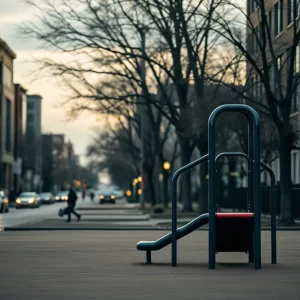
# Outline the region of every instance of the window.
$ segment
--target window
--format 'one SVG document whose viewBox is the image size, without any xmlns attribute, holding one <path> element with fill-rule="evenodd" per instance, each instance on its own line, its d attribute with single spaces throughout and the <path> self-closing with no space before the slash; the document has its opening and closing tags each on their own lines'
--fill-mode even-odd
<svg viewBox="0 0 300 300">
<path fill-rule="evenodd" d="M 295 66 L 294 70 L 295 68 L 295 73 L 299 73 L 300 71 L 300 59 L 299 54 L 300 56 L 300 51 L 299 46 L 300 48 L 299 44 L 296 48 L 295 61 Z"/>
<path fill-rule="evenodd" d="M 254 54 L 258 52 L 259 48 L 260 36 L 260 28 L 258 27 L 257 26 L 254 30 L 254 35 L 253 33 L 254 38 L 253 42 Z"/>
<path fill-rule="evenodd" d="M 297 0 L 296 1 L 295 3 L 295 0 L 288 0 L 287 15 L 287 25 L 291 24 L 293 22 L 294 16 L 294 12 L 296 9 L 296 13 L 295 18 L 297 19 L 299 16 L 299 10 L 300 6 Z M 296 6 L 294 10 L 294 5 Z"/>
<path fill-rule="evenodd" d="M 270 34 L 272 30 L 272 11 L 270 10 L 268 14 L 268 23 Z"/>
<path fill-rule="evenodd" d="M 284 12 L 283 5 L 283 0 L 280 0 L 279 16 L 279 22 L 280 20 L 279 27 L 279 32 L 282 32 L 283 30 L 283 10 Z"/>
<path fill-rule="evenodd" d="M 249 0 L 251 4 L 251 10 L 250 8 L 252 14 L 253 11 L 254 13 L 254 4 L 255 0 Z"/>
<path fill-rule="evenodd" d="M 34 121 L 34 115 L 32 113 L 28 113 L 27 116 L 27 123 L 33 123 Z"/>
<path fill-rule="evenodd" d="M 3 66 L 3 80 L 4 86 L 6 86 L 8 88 L 12 88 L 12 82 L 13 84 L 12 76 L 12 72 L 4 63 Z"/>
<path fill-rule="evenodd" d="M 280 0 L 280 2 L 278 2 L 275 4 L 274 11 L 275 16 L 274 17 L 274 36 L 276 37 L 283 29 L 283 0 Z"/>
<path fill-rule="evenodd" d="M 8 99 L 6 99 L 6 131 L 5 148 L 6 152 L 11 152 L 12 147 L 11 143 L 12 139 L 11 135 L 12 131 L 12 118 L 11 114 L 12 112 L 11 105 L 11 101 Z"/>
<path fill-rule="evenodd" d="M 34 108 L 34 102 L 28 102 L 27 105 L 27 109 L 29 110 L 33 110 Z"/>
<path fill-rule="evenodd" d="M 294 91 L 292 98 L 291 109 L 291 113 L 294 113 L 298 111 L 298 107 L 299 95 L 300 90 L 299 85 L 297 85 Z"/>
<path fill-rule="evenodd" d="M 280 72 L 282 64 L 282 56 L 279 56 L 277 59 L 277 67 L 279 72 Z"/>
</svg>

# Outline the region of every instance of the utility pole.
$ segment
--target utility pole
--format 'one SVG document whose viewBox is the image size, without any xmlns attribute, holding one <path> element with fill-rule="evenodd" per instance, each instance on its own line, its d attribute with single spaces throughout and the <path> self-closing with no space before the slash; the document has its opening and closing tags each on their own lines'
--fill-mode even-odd
<svg viewBox="0 0 300 300">
<path fill-rule="evenodd" d="M 140 196 L 140 200 L 141 208 L 144 209 L 145 207 L 145 193 L 147 193 L 147 180 L 146 174 L 144 169 L 146 154 L 145 148 L 146 146 L 146 119 L 147 115 L 145 109 L 145 105 L 144 88 L 142 85 L 142 97 L 140 100 L 139 108 L 140 112 L 140 123 L 141 129 L 140 127 L 141 139 L 141 168 L 140 166 L 141 172 L 142 181 L 141 183 L 142 193 Z M 146 32 L 145 28 L 141 28 L 140 30 L 141 40 L 141 48 L 142 54 L 144 57 L 146 50 Z M 146 72 L 145 59 L 141 58 L 140 64 L 141 74 L 143 85 L 146 81 Z"/>
</svg>

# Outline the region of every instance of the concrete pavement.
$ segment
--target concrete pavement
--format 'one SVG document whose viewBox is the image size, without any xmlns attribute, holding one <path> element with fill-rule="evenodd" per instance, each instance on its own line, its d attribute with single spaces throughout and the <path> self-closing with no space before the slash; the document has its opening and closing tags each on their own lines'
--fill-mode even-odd
<svg viewBox="0 0 300 300">
<path fill-rule="evenodd" d="M 89 299 L 136 300 L 170 299 L 175 300 L 212 299 L 225 300 L 281 299 L 298 300 L 300 293 L 300 232 L 278 232 L 278 265 L 270 265 L 270 233 L 262 232 L 262 252 L 263 270 L 254 270 L 252 265 L 247 264 L 247 254 L 222 253 L 217 255 L 217 270 L 208 270 L 208 257 L 207 232 L 196 232 L 178 241 L 178 268 L 170 268 L 170 246 L 152 254 L 154 264 L 150 265 L 145 264 L 145 253 L 136 250 L 136 243 L 141 240 L 153 240 L 161 237 L 162 232 L 121 232 L 117 231 L 79 232 L 0 232 L 0 262 L 1 266 L 0 299 L 19 300 L 50 300 L 54 299 L 75 300 Z"/>
</svg>

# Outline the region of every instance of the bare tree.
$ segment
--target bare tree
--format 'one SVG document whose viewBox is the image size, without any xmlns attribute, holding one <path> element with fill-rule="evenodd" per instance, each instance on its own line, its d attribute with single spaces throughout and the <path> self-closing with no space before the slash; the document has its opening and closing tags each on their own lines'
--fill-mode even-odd
<svg viewBox="0 0 300 300">
<path fill-rule="evenodd" d="M 267 6 L 266 2 L 259 0 L 248 1 L 248 10 L 244 9 L 246 3 L 234 2 L 227 2 L 227 6 L 231 8 L 231 14 L 215 14 L 214 22 L 222 26 L 222 30 L 217 30 L 227 44 L 227 52 L 231 52 L 236 54 L 229 64 L 215 78 L 216 82 L 222 80 L 222 84 L 228 84 L 224 78 L 231 77 L 233 81 L 242 78 L 246 88 L 240 93 L 244 100 L 256 108 L 262 114 L 270 118 L 276 127 L 279 139 L 280 169 L 281 209 L 280 223 L 287 225 L 293 224 L 293 219 L 291 195 L 292 188 L 291 177 L 291 150 L 300 148 L 297 145 L 297 127 L 293 121 L 293 114 L 296 110 L 300 68 L 299 61 L 299 40 L 300 36 L 298 12 L 299 2 L 295 1 L 289 1 L 286 10 L 281 5 L 287 1 L 282 1 L 274 7 Z M 242 66 L 240 72 L 234 72 L 236 65 Z M 282 16 L 287 11 L 287 18 Z"/>
<path fill-rule="evenodd" d="M 59 77 L 72 93 L 72 99 L 76 100 L 75 109 L 79 110 L 98 107 L 98 102 L 105 101 L 105 107 L 116 105 L 117 102 L 144 99 L 164 115 L 176 129 L 180 141 L 181 161 L 183 165 L 189 163 L 194 144 L 190 139 L 192 134 L 189 130 L 187 113 L 191 102 L 188 96 L 189 85 L 193 87 L 196 92 L 197 101 L 201 102 L 203 98 L 203 88 L 209 53 L 217 40 L 211 33 L 213 15 L 222 2 L 213 0 L 190 1 L 186 0 L 182 1 L 134 0 L 121 1 L 105 0 L 100 3 L 90 0 L 60 0 L 53 3 L 46 0 L 37 6 L 41 9 L 40 24 L 29 24 L 23 28 L 22 33 L 27 37 L 35 38 L 48 47 L 70 59 L 65 61 L 61 56 L 57 59 L 45 58 L 40 61 L 43 70 L 49 71 L 52 76 Z M 184 210 L 192 210 L 191 201 L 190 174 L 183 178 L 183 190 Z M 168 90 L 163 86 L 167 79 L 174 86 L 178 101 L 169 96 Z M 159 90 L 163 96 L 163 101 L 151 98 L 154 89 Z M 141 59 L 146 63 L 147 75 L 144 79 L 141 67 Z M 142 49 L 141 42 L 146 35 L 146 49 Z M 123 87 L 118 89 L 118 93 L 115 92 L 116 87 Z M 28 1 L 34 6 L 34 1 Z"/>
</svg>

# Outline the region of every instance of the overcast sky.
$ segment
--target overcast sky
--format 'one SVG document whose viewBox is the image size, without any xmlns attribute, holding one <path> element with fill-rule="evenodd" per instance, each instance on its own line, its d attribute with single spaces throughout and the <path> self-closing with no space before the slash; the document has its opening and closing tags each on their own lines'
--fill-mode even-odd
<svg viewBox="0 0 300 300">
<path fill-rule="evenodd" d="M 14 65 L 14 82 L 22 84 L 28 91 L 28 94 L 40 94 L 43 98 L 42 126 L 45 133 L 64 133 L 67 139 L 70 139 L 74 144 L 76 153 L 84 155 L 87 145 L 92 137 L 91 129 L 100 123 L 92 116 L 83 116 L 74 121 L 66 121 L 66 109 L 61 107 L 57 107 L 65 92 L 60 89 L 55 83 L 55 81 L 48 78 L 41 78 L 34 81 L 30 73 L 34 66 L 29 62 L 33 57 L 42 54 L 44 50 L 39 48 L 35 41 L 22 39 L 17 33 L 18 26 L 24 22 L 29 20 L 34 21 L 36 12 L 31 8 L 22 0 L 0 0 L 0 36 L 13 50 L 17 56 Z M 83 155 L 80 160 L 84 162 Z"/>
</svg>

